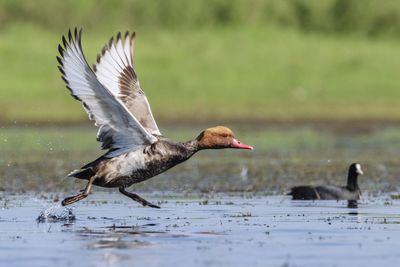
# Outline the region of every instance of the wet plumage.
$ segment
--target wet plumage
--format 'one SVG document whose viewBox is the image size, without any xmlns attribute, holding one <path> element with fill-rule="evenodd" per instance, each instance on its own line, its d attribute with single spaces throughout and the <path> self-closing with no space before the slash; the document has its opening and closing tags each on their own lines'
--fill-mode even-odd
<svg viewBox="0 0 400 267">
<path fill-rule="evenodd" d="M 176 142 L 167 138 L 163 137 L 154 119 L 147 97 L 141 87 L 134 68 L 133 55 L 133 49 L 135 41 L 135 33 L 117 34 L 116 39 L 112 38 L 97 57 L 97 63 L 90 68 L 82 51 L 81 38 L 82 31 L 75 29 L 74 33 L 69 30 L 67 38 L 62 36 L 62 42 L 59 46 L 60 57 L 57 57 L 62 78 L 74 98 L 81 101 L 90 119 L 95 121 L 95 125 L 99 127 L 97 139 L 101 144 L 102 149 L 108 150 L 105 154 L 78 170 L 72 172 L 67 176 L 88 180 L 88 183 L 82 193 L 65 199 L 61 204 L 69 205 L 86 197 L 90 192 L 93 185 L 105 187 L 118 187 L 120 192 L 138 202 L 153 207 L 157 207 L 133 193 L 124 190 L 133 184 L 149 179 L 188 159 L 199 150 L 228 148 L 253 149 L 235 139 L 231 129 L 221 126 L 206 129 L 196 139 L 185 142 Z"/>
</svg>

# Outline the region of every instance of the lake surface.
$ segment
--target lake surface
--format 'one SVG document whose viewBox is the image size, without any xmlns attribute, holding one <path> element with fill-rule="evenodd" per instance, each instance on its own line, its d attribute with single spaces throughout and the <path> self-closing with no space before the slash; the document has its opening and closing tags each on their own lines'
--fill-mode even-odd
<svg viewBox="0 0 400 267">
<path fill-rule="evenodd" d="M 400 261 L 400 201 L 388 197 L 363 199 L 356 208 L 348 208 L 346 201 L 293 201 L 283 196 L 267 197 L 263 196 L 239 197 L 220 194 L 211 198 L 190 198 L 176 195 L 168 197 L 147 195 L 152 201 L 162 200 L 160 209 L 145 208 L 118 194 L 99 193 L 91 196 L 89 200 L 80 202 L 67 212 L 48 195 L 3 195 L 0 204 L 0 266 L 353 266 L 397 266 Z M 47 221 L 39 223 L 35 220 L 43 210 L 48 210 Z"/>
<path fill-rule="evenodd" d="M 188 161 L 154 178 L 129 188 L 161 206 L 161 209 L 144 208 L 112 189 L 93 188 L 93 193 L 86 199 L 67 209 L 60 207 L 59 201 L 85 187 L 85 181 L 64 178 L 67 173 L 102 154 L 95 140 L 95 127 L 0 127 L 0 266 L 252 266 L 376 266 L 386 264 L 397 266 L 400 261 L 400 202 L 399 198 L 400 172 L 400 127 L 394 125 L 384 126 L 368 125 L 356 129 L 323 125 L 316 127 L 232 127 L 240 141 L 255 146 L 255 151 L 225 150 L 200 152 Z M 358 161 L 366 174 L 358 179 L 364 195 L 357 208 L 351 207 L 344 201 L 292 201 L 285 195 L 291 186 L 303 184 L 345 184 L 348 166 Z M 195 137 L 204 127 L 165 127 L 164 134 L 176 140 L 186 140 Z"/>
</svg>

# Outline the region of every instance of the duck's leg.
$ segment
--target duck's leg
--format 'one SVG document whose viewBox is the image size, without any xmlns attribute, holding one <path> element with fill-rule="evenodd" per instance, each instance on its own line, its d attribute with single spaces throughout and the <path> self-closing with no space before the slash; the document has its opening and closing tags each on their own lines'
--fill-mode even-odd
<svg viewBox="0 0 400 267">
<path fill-rule="evenodd" d="M 119 190 L 119 192 L 132 199 L 133 200 L 138 202 L 144 206 L 148 206 L 153 208 L 157 208 L 159 209 L 160 207 L 156 205 L 149 202 L 143 198 L 136 194 L 135 193 L 127 192 L 124 187 L 120 187 Z"/>
<path fill-rule="evenodd" d="M 70 205 L 71 204 L 81 200 L 87 197 L 89 194 L 91 190 L 93 181 L 94 181 L 96 176 L 92 176 L 89 180 L 88 183 L 82 193 L 78 194 L 77 195 L 65 198 L 62 202 L 62 206 Z"/>
</svg>

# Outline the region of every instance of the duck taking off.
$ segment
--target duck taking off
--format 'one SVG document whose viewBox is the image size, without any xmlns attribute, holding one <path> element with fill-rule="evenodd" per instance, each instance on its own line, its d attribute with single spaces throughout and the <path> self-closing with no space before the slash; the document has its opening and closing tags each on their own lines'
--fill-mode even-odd
<svg viewBox="0 0 400 267">
<path fill-rule="evenodd" d="M 292 195 L 293 200 L 356 200 L 360 199 L 361 195 L 360 189 L 358 185 L 358 175 L 362 175 L 364 174 L 359 163 L 354 163 L 350 165 L 348 173 L 347 186 L 333 186 L 329 185 L 315 186 L 297 186 L 292 188 L 288 195 Z"/>
<path fill-rule="evenodd" d="M 205 130 L 195 139 L 187 142 L 176 142 L 162 136 L 153 117 L 148 101 L 140 86 L 133 64 L 133 48 L 135 41 L 135 33 L 126 32 L 123 36 L 118 32 L 116 39 L 112 38 L 97 57 L 97 63 L 90 68 L 83 53 L 81 43 L 81 35 L 82 31 L 75 28 L 74 32 L 69 31 L 67 37 L 63 36 L 62 41 L 58 48 L 61 57 L 57 57 L 62 78 L 74 98 L 81 101 L 90 119 L 95 121 L 95 125 L 99 127 L 97 140 L 102 143 L 101 148 L 109 150 L 104 155 L 67 175 L 80 179 L 88 180 L 86 187 L 81 193 L 67 198 L 62 201 L 63 206 L 71 204 L 87 197 L 93 185 L 104 187 L 116 187 L 123 194 L 145 206 L 160 208 L 150 203 L 136 194 L 124 190 L 133 184 L 141 182 L 159 174 L 188 159 L 196 152 L 203 149 L 221 149 L 225 148 L 248 149 L 254 149 L 238 141 L 231 130 L 222 126 L 213 127 Z"/>
</svg>

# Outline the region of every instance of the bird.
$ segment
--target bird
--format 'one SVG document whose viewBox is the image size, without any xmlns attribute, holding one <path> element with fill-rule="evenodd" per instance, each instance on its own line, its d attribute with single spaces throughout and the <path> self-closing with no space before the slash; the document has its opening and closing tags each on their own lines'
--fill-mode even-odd
<svg viewBox="0 0 400 267">
<path fill-rule="evenodd" d="M 361 195 L 361 191 L 358 184 L 358 176 L 364 174 L 359 163 L 352 163 L 349 167 L 348 173 L 347 184 L 346 186 L 321 185 L 319 186 L 298 186 L 291 188 L 291 191 L 286 195 L 291 195 L 293 200 L 356 200 L 360 199 Z"/>
<path fill-rule="evenodd" d="M 118 188 L 120 193 L 145 206 L 156 208 L 161 208 L 149 202 L 135 193 L 125 190 L 132 185 L 144 181 L 168 170 L 176 165 L 185 161 L 201 150 L 230 148 L 252 150 L 253 147 L 240 142 L 229 128 L 222 126 L 211 127 L 203 131 L 194 139 L 184 142 L 177 142 L 167 138 L 162 135 L 155 121 L 147 98 L 140 86 L 134 65 L 134 48 L 136 33 L 127 31 L 123 34 L 119 33 L 108 42 L 97 56 L 96 62 L 91 68 L 88 64 L 82 49 L 82 28 L 73 30 L 69 29 L 68 34 L 62 36 L 61 42 L 58 47 L 59 54 L 57 58 L 59 70 L 67 88 L 75 99 L 81 102 L 90 119 L 98 128 L 97 141 L 101 142 L 101 148 L 107 151 L 102 156 L 78 169 L 71 172 L 67 176 L 88 181 L 84 189 L 78 194 L 66 198 L 61 202 L 62 206 L 70 205 L 87 197 L 91 191 L 93 185 L 108 188 Z"/>
</svg>

